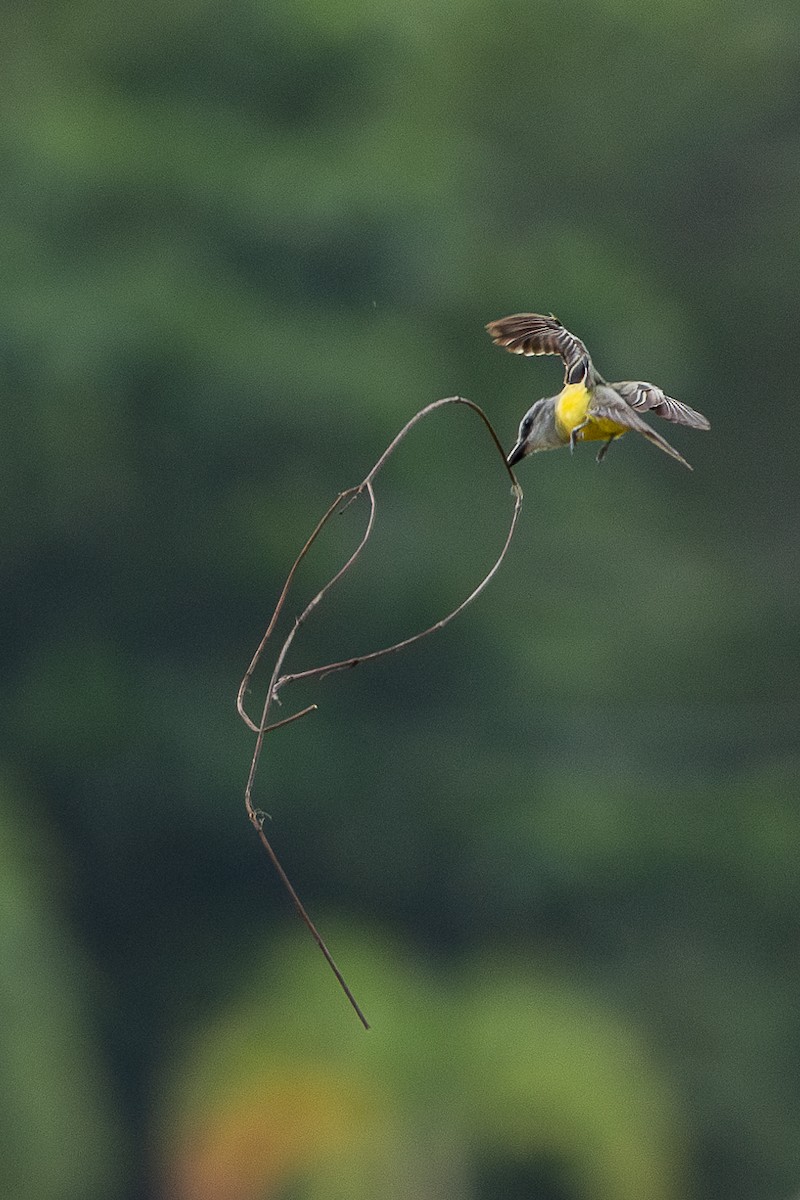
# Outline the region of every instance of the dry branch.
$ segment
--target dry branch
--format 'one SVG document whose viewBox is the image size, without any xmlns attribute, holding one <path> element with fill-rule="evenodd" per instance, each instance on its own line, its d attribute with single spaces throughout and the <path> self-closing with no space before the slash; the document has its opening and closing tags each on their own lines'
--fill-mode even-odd
<svg viewBox="0 0 800 1200">
<path fill-rule="evenodd" d="M 297 911 L 311 933 L 364 1027 L 369 1029 L 368 1022 L 286 874 L 263 830 L 264 814 L 253 806 L 252 793 L 266 734 L 305 716 L 318 707 L 313 704 L 283 719 L 270 723 L 269 718 L 272 704 L 279 701 L 279 692 L 291 682 L 318 678 L 396 653 L 444 627 L 468 606 L 485 588 L 501 566 L 513 536 L 522 501 L 522 493 L 512 471 L 506 464 L 502 446 L 488 418 L 475 403 L 455 395 L 435 401 L 417 412 L 402 428 L 361 483 L 339 494 L 318 523 L 292 565 L 265 633 L 240 684 L 237 699 L 237 709 L 243 721 L 257 735 L 245 792 L 245 800 L 248 816 Z M 481 581 L 465 599 L 443 617 L 425 629 L 383 648 L 295 673 L 282 674 L 284 662 L 296 635 L 310 615 L 332 588 L 354 565 L 372 534 L 377 510 L 373 480 L 413 427 L 435 410 L 451 403 L 464 405 L 476 413 L 484 424 L 511 480 L 514 497 L 514 507 L 508 532 L 499 556 Z M 364 493 L 369 500 L 369 514 L 364 532 L 354 551 L 304 608 L 281 646 L 274 664 L 259 722 L 254 721 L 245 709 L 245 699 L 254 673 L 259 664 L 282 611 L 298 568 L 333 515 L 340 512 Z"/>
</svg>

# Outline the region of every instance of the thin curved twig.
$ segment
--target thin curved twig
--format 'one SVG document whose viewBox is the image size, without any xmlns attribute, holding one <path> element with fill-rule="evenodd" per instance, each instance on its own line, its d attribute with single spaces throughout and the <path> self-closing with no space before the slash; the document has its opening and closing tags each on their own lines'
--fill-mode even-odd
<svg viewBox="0 0 800 1200">
<path fill-rule="evenodd" d="M 280 703 L 278 693 L 284 686 L 302 679 L 318 678 L 396 653 L 444 627 L 465 609 L 485 588 L 500 568 L 514 534 L 523 496 L 512 470 L 507 466 L 502 446 L 490 422 L 479 406 L 464 398 L 453 396 L 434 401 L 413 415 L 395 437 L 360 484 L 340 493 L 319 521 L 296 558 L 287 576 L 268 626 L 240 684 L 237 696 L 237 710 L 244 723 L 257 735 L 245 790 L 245 803 L 248 816 L 298 913 L 312 935 L 365 1029 L 369 1028 L 367 1020 L 283 868 L 263 830 L 264 814 L 253 806 L 252 793 L 266 734 L 303 717 L 317 709 L 315 703 L 284 719 L 269 724 L 269 714 L 273 702 Z M 515 501 L 510 526 L 500 554 L 487 573 L 469 595 L 442 618 L 427 628 L 381 649 L 295 673 L 280 674 L 286 657 L 298 631 L 330 590 L 355 564 L 371 535 L 375 523 L 377 507 L 373 483 L 376 476 L 413 427 L 435 410 L 449 404 L 461 404 L 473 410 L 485 425 L 510 477 Z M 305 606 L 280 648 L 271 675 L 259 722 L 255 722 L 245 709 L 245 699 L 253 676 L 277 623 L 298 569 L 324 528 L 335 513 L 343 510 L 362 494 L 368 495 L 369 511 L 365 529 L 355 549 L 337 571 Z"/>
<path fill-rule="evenodd" d="M 327 523 L 342 501 L 347 499 L 347 506 L 365 489 L 366 480 L 361 484 L 340 493 L 320 520 L 295 560 L 287 577 L 266 631 L 241 682 L 237 696 L 237 711 L 244 722 L 254 733 L 265 732 L 263 719 L 260 726 L 253 722 L 244 708 L 244 697 L 249 687 L 252 676 L 264 652 L 267 643 L 273 632 L 298 568 Z M 374 494 L 370 488 L 371 509 L 369 522 L 361 541 L 351 557 L 322 591 L 328 590 L 349 568 L 361 552 L 370 534 L 374 520 Z"/>
</svg>

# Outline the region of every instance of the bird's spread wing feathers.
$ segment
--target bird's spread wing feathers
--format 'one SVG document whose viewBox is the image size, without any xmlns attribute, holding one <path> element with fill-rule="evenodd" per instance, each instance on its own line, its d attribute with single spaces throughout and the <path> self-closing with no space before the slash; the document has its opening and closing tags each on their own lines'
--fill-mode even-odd
<svg viewBox="0 0 800 1200">
<path fill-rule="evenodd" d="M 639 412 L 651 411 L 656 415 L 670 421 L 701 430 L 709 430 L 710 424 L 706 417 L 685 404 L 666 395 L 660 388 L 646 382 L 623 381 L 609 385 L 633 408 Z"/>
<path fill-rule="evenodd" d="M 509 316 L 489 323 L 486 327 L 493 341 L 510 352 L 527 356 L 538 355 L 559 355 L 565 363 L 565 384 L 580 383 L 592 370 L 592 363 L 585 345 L 554 317 L 528 313 L 522 313 Z"/>
<path fill-rule="evenodd" d="M 664 452 L 691 470 L 690 464 L 658 433 L 651 427 L 625 399 L 609 386 L 597 388 L 594 392 L 589 408 L 590 415 L 616 422 L 638 433 Z"/>
<path fill-rule="evenodd" d="M 486 327 L 494 343 L 513 353 L 525 355 L 559 355 L 565 365 L 565 385 L 585 381 L 593 390 L 590 412 L 597 417 L 609 419 L 638 432 L 663 451 L 691 469 L 685 459 L 638 414 L 649 411 L 667 420 L 704 431 L 711 427 L 707 418 L 687 405 L 668 396 L 659 388 L 647 382 L 629 381 L 605 385 L 595 370 L 585 345 L 553 316 L 528 313 L 519 313 L 490 322 Z"/>
</svg>

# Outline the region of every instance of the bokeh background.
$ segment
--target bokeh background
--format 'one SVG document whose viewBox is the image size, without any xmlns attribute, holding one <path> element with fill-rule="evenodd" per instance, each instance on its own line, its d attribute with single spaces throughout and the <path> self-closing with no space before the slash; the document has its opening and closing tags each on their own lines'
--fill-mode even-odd
<svg viewBox="0 0 800 1200">
<path fill-rule="evenodd" d="M 2 549 L 0 837 L 0 1192 L 17 1200 L 716 1200 L 791 1199 L 800 1189 L 800 877 L 797 464 L 793 410 L 800 268 L 800 26 L 796 4 L 605 0 L 527 2 L 303 0 L 27 0 L 2 6 L 0 545 Z M 586 341 L 607 378 L 648 378 L 710 416 L 711 434 L 664 427 L 695 473 L 629 437 L 597 468 L 590 448 L 525 461 L 522 523 L 499 577 L 457 622 L 407 654 L 284 696 L 321 709 L 268 741 L 254 798 L 272 816 L 268 832 L 374 1026 L 364 1034 L 276 881 L 246 819 L 242 799 L 253 739 L 234 713 L 235 693 L 294 555 L 336 492 L 359 481 L 408 416 L 433 399 L 458 392 L 481 404 L 509 446 L 524 408 L 560 385 L 560 364 L 501 354 L 482 332 L 486 320 L 525 309 L 554 312 Z M 507 477 L 474 415 L 451 407 L 418 426 L 380 480 L 378 530 L 359 567 L 309 623 L 290 669 L 377 647 L 438 618 L 468 592 L 498 552 L 512 508 Z M 358 538 L 365 512 L 354 504 L 304 565 L 284 628 Z"/>
</svg>

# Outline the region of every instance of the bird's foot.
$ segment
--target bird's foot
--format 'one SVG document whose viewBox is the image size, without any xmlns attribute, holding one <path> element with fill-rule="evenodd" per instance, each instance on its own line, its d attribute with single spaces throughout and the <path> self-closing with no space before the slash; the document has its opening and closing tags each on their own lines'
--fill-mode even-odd
<svg viewBox="0 0 800 1200">
<path fill-rule="evenodd" d="M 610 437 L 603 443 L 598 452 L 596 458 L 597 463 L 601 463 L 603 460 L 612 442 L 616 439 L 616 434 L 615 436 Z"/>
<path fill-rule="evenodd" d="M 579 438 L 579 436 L 588 423 L 588 421 L 584 421 L 571 430 L 569 440 L 570 452 L 573 453 L 576 444 Z"/>
</svg>

